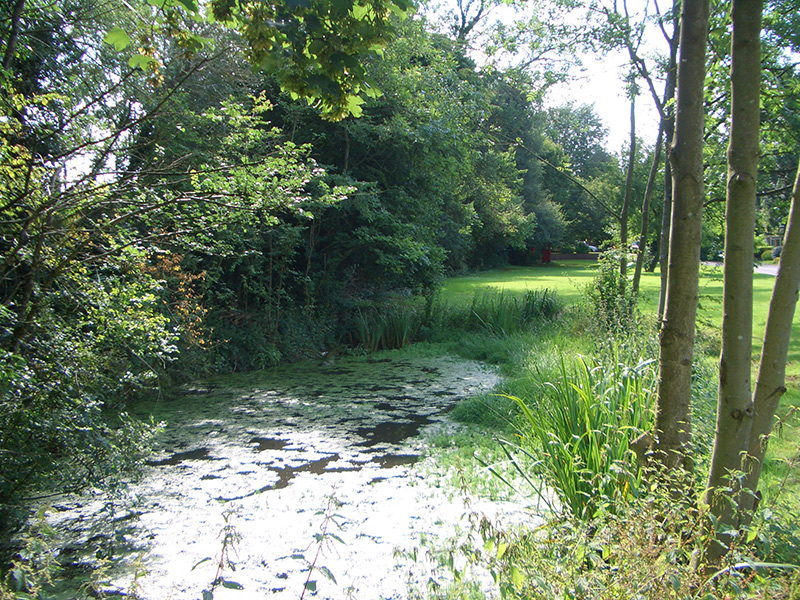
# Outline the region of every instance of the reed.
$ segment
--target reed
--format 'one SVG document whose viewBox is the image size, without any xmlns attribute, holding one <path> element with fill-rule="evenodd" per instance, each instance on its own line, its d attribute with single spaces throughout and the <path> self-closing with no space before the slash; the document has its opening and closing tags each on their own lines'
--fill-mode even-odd
<svg viewBox="0 0 800 600">
<path fill-rule="evenodd" d="M 534 471 L 525 475 L 543 477 L 558 498 L 560 505 L 580 519 L 591 519 L 601 507 L 612 507 L 616 501 L 638 495 L 642 475 L 629 443 L 638 435 L 651 428 L 653 417 L 653 392 L 655 381 L 652 361 L 643 361 L 633 367 L 617 362 L 580 357 L 575 363 L 568 365 L 562 358 L 559 377 L 556 381 L 544 381 L 538 398 L 513 398 L 520 410 L 522 418 L 516 441 L 508 442 L 509 454 L 521 470 Z M 535 457 L 535 461 L 519 461 L 520 451 L 524 456 Z"/>
</svg>

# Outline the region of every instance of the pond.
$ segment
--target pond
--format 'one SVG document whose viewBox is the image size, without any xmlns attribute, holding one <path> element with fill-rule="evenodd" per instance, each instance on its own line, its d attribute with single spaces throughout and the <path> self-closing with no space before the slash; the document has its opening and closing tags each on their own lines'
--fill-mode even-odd
<svg viewBox="0 0 800 600">
<path fill-rule="evenodd" d="M 215 599 L 300 598 L 313 563 L 307 598 L 405 598 L 413 566 L 396 553 L 420 545 L 421 536 L 450 535 L 466 513 L 463 500 L 428 477 L 421 460 L 427 433 L 452 426 L 446 413 L 460 398 L 488 391 L 499 381 L 495 372 L 482 364 L 449 358 L 383 358 L 341 358 L 333 364 L 311 363 L 285 366 L 187 390 L 178 398 L 151 403 L 146 409 L 168 425 L 160 435 L 159 450 L 148 463 L 142 476 L 117 495 L 101 494 L 64 498 L 52 503 L 48 518 L 65 540 L 61 555 L 79 570 L 108 556 L 105 593 L 155 600 L 211 598 L 212 585 Z M 519 507 L 487 502 L 486 511 L 519 511 Z"/>
</svg>

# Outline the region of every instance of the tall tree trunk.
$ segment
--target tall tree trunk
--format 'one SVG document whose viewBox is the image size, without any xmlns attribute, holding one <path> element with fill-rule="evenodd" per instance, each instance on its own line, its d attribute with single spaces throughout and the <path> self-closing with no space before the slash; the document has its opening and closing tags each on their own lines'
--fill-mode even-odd
<svg viewBox="0 0 800 600">
<path fill-rule="evenodd" d="M 657 261 L 661 266 L 660 272 L 661 280 L 658 313 L 659 323 L 663 318 L 665 306 L 668 269 L 669 238 L 671 227 L 672 195 L 672 174 L 670 161 L 666 159 L 664 175 L 664 202 L 662 216 L 662 224 L 659 248 L 659 255 Z M 673 34 L 670 40 L 670 52 L 665 89 L 664 115 L 665 147 L 668 155 L 674 139 L 674 109 L 667 104 L 675 95 L 677 72 L 677 60 L 679 20 L 676 1 L 673 1 Z M 651 270 L 655 270 L 655 259 Z"/>
<path fill-rule="evenodd" d="M 647 237 L 649 222 L 649 216 L 652 194 L 658 169 L 660 163 L 664 121 L 660 122 L 658 135 L 655 147 L 655 152 L 652 161 L 644 196 L 642 207 L 641 224 L 634 275 L 632 286 L 632 293 L 638 294 L 645 253 L 647 246 Z"/>
<path fill-rule="evenodd" d="M 660 335 L 660 363 L 655 427 L 657 460 L 668 469 L 682 466 L 691 470 L 692 464 L 688 451 L 691 438 L 691 423 L 690 414 L 692 366 L 698 296 L 702 210 L 704 193 L 703 178 L 704 86 L 709 10 L 709 0 L 684 0 L 681 13 L 680 56 L 677 77 L 677 107 L 674 142 L 670 154 L 673 176 L 673 204 L 665 314 Z"/>
<path fill-rule="evenodd" d="M 780 399 L 785 392 L 785 374 L 791 330 L 800 287 L 800 163 L 794 184 L 792 203 L 780 260 L 780 265 L 771 300 L 763 342 L 759 370 L 754 393 L 754 411 L 743 486 L 746 491 L 740 501 L 740 505 L 747 519 L 755 507 L 758 484 L 766 452 L 767 439 L 772 429 L 775 415 Z"/>
<path fill-rule="evenodd" d="M 620 268 L 620 294 L 624 296 L 626 284 L 628 255 L 628 218 L 632 193 L 636 146 L 635 127 L 635 102 L 637 92 L 633 74 L 631 75 L 630 104 L 630 138 L 628 162 L 624 195 L 623 202 L 620 214 L 620 243 L 621 247 Z"/>
<path fill-rule="evenodd" d="M 2 68 L 7 71 L 10 70 L 16 49 L 16 45 L 19 33 L 22 14 L 26 0 L 16 0 L 11 17 L 10 26 L 2 63 Z"/>
<path fill-rule="evenodd" d="M 738 479 L 731 480 L 742 468 L 742 457 L 749 445 L 753 413 L 751 383 L 753 288 L 753 262 L 756 192 L 760 123 L 759 108 L 760 86 L 760 41 L 762 0 L 734 0 L 732 10 L 731 75 L 732 107 L 728 159 L 723 305 L 722 336 L 716 428 L 706 495 L 705 499 L 717 521 L 717 542 L 709 548 L 709 559 L 713 564 L 726 553 L 736 522 L 736 508 L 728 490 L 738 495 Z"/>
</svg>

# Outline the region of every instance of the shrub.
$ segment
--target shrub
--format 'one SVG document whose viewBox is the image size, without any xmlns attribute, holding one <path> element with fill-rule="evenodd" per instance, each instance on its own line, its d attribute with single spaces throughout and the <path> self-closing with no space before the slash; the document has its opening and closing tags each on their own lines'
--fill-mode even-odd
<svg viewBox="0 0 800 600">
<path fill-rule="evenodd" d="M 615 252 L 607 252 L 602 254 L 598 262 L 598 273 L 594 281 L 586 288 L 585 293 L 594 322 L 605 332 L 630 331 L 638 325 L 637 296 L 631 292 L 631 285 L 627 278 L 623 278 L 619 269 L 620 255 Z"/>
<path fill-rule="evenodd" d="M 151 429 L 133 419 L 119 418 L 111 422 L 126 404 L 158 388 L 164 367 L 177 356 L 177 335 L 169 319 L 162 314 L 161 285 L 140 268 L 139 257 L 132 252 L 96 270 L 74 269 L 64 276 L 70 286 L 57 287 L 41 300 L 39 311 L 31 325 L 33 333 L 22 340 L 19 349 L 0 349 L 0 523 L 4 523 L 4 511 L 34 487 L 77 488 L 86 483 L 97 483 L 116 472 L 125 459 L 139 456 Z M 0 310 L 0 336 L 9 346 L 10 332 L 15 331 L 15 317 L 9 310 Z"/>
</svg>

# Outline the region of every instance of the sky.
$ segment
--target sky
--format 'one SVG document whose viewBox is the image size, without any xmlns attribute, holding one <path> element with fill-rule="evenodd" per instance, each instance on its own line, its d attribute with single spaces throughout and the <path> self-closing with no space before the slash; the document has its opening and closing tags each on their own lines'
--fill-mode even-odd
<svg viewBox="0 0 800 600">
<path fill-rule="evenodd" d="M 628 146 L 630 135 L 630 106 L 625 94 L 623 78 L 628 69 L 628 52 L 615 51 L 607 53 L 601 57 L 585 52 L 580 56 L 583 66 L 572 70 L 567 82 L 551 87 L 544 102 L 551 107 L 571 102 L 579 104 L 592 104 L 608 130 L 606 147 L 610 152 L 617 153 Z M 642 92 L 637 99 L 636 122 L 637 136 L 650 146 L 654 145 L 658 124 L 658 115 L 649 92 L 642 83 Z M 640 55 L 647 57 L 667 51 L 666 41 L 656 25 L 652 24 L 646 31 Z M 655 13 L 655 0 L 625 0 L 630 16 Z M 502 5 L 492 11 L 486 23 L 499 21 L 510 25 L 519 16 L 509 5 Z M 434 19 L 454 9 L 457 0 L 440 0 L 440 5 L 429 4 L 428 15 Z M 548 5 L 547 0 L 529 0 L 521 5 L 529 10 Z M 565 19 L 585 20 L 586 16 L 579 11 Z M 660 0 L 659 7 L 663 10 L 672 3 L 668 0 Z M 477 48 L 473 56 L 480 65 L 483 61 Z M 514 56 L 508 56 L 500 62 L 514 63 Z M 656 88 L 659 93 L 663 93 L 663 83 L 658 82 Z M 599 0 L 609 5 L 616 0 Z M 466 6 L 471 0 L 461 0 Z M 647 60 L 652 70 L 653 60 Z"/>
<path fill-rule="evenodd" d="M 586 53 L 581 54 L 582 67 L 573 69 L 566 83 L 556 85 L 550 90 L 546 102 L 553 105 L 574 101 L 584 104 L 592 104 L 608 130 L 606 146 L 609 151 L 618 153 L 629 146 L 630 134 L 630 104 L 626 94 L 623 79 L 630 69 L 628 53 L 618 50 L 601 55 Z M 640 80 L 641 91 L 636 102 L 636 135 L 648 145 L 653 146 L 658 131 L 659 117 L 650 93 L 644 82 Z M 653 22 L 646 30 L 638 54 L 646 59 L 649 70 L 654 71 L 654 56 L 668 53 L 667 43 L 657 25 Z M 626 0 L 628 11 L 634 21 L 646 14 L 656 14 L 655 2 L 651 0 Z M 669 0 L 661 0 L 659 6 L 662 11 L 670 5 Z M 658 81 L 655 86 L 659 94 L 663 94 L 663 82 Z M 601 0 L 600 4 L 611 4 L 611 0 L 605 3 Z"/>
<path fill-rule="evenodd" d="M 606 141 L 606 147 L 612 154 L 628 148 L 630 137 L 630 105 L 626 95 L 622 78 L 627 70 L 627 55 L 615 53 L 598 60 L 590 57 L 585 57 L 585 71 L 576 71 L 567 82 L 554 86 L 549 92 L 546 100 L 547 104 L 555 106 L 572 101 L 582 104 L 592 104 L 608 130 Z M 636 102 L 636 135 L 643 140 L 646 145 L 653 146 L 658 130 L 659 118 L 649 91 L 643 88 Z M 659 92 L 663 92 L 663 84 L 656 88 Z"/>
</svg>

